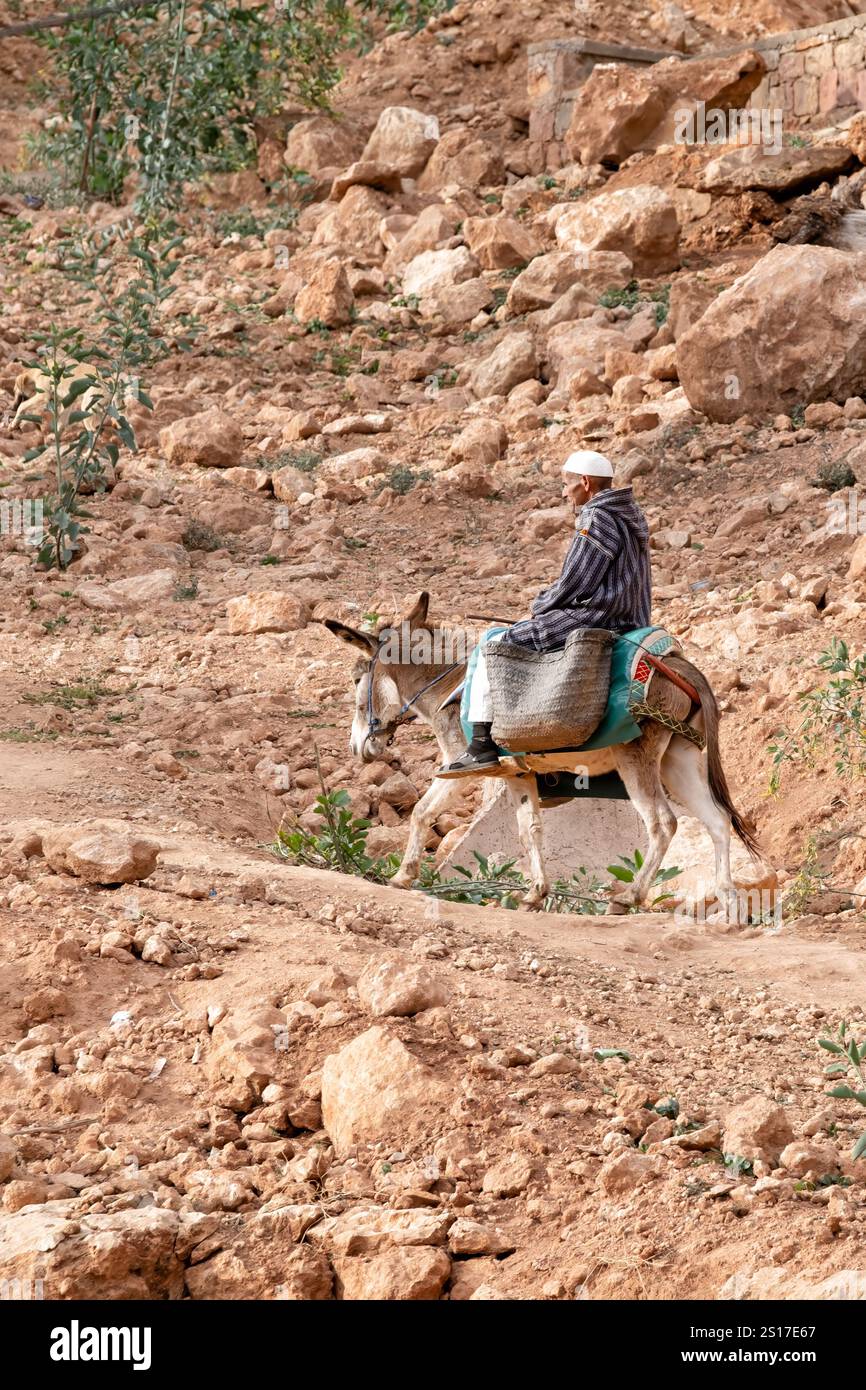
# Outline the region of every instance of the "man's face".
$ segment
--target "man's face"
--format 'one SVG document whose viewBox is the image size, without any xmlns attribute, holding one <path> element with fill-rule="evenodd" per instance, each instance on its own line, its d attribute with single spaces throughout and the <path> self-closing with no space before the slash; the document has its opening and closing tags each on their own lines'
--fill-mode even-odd
<svg viewBox="0 0 866 1390">
<path fill-rule="evenodd" d="M 575 511 L 579 510 L 589 499 L 591 495 L 591 485 L 589 477 L 562 470 L 562 498 L 570 502 Z"/>
</svg>

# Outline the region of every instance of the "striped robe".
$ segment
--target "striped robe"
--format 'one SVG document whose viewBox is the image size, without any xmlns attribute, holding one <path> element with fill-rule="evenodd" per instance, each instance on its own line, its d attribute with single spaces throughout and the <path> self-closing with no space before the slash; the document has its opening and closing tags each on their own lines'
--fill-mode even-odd
<svg viewBox="0 0 866 1390">
<path fill-rule="evenodd" d="M 647 522 L 629 487 L 605 489 L 595 495 L 582 509 L 576 521 L 576 533 L 568 551 L 558 581 L 540 593 L 531 605 L 532 618 L 516 623 L 501 636 L 503 640 L 546 652 L 563 646 L 568 635 L 577 628 L 604 628 L 620 633 L 650 625 L 651 610 L 651 574 Z"/>
</svg>

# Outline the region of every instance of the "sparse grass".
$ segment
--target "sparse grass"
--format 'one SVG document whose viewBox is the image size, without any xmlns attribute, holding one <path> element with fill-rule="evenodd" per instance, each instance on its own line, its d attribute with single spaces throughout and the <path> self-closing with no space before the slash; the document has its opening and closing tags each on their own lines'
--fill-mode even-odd
<svg viewBox="0 0 866 1390">
<path fill-rule="evenodd" d="M 54 618 L 44 620 L 42 625 L 48 635 L 53 635 L 57 630 L 69 624 L 69 617 L 63 613 Z"/>
<path fill-rule="evenodd" d="M 51 704 L 56 705 L 68 711 L 74 711 L 95 706 L 101 699 L 123 695 L 127 692 L 112 689 L 106 686 L 97 678 L 83 678 L 76 683 L 54 685 L 47 691 L 35 693 L 27 692 L 21 697 L 25 703 L 39 705 Z"/>
<path fill-rule="evenodd" d="M 416 472 L 408 466 L 397 465 L 392 470 L 382 488 L 386 486 L 399 496 L 407 495 L 416 485 L 429 481 L 433 476 L 429 469 L 420 470 Z"/>
<path fill-rule="evenodd" d="M 192 575 L 188 582 L 184 583 L 179 581 L 175 587 L 172 597 L 173 601 L 180 602 L 193 600 L 198 596 L 199 588 L 198 576 Z"/>
<path fill-rule="evenodd" d="M 212 552 L 226 547 L 227 543 L 225 539 L 210 526 L 193 518 L 188 523 L 181 537 L 182 544 L 186 550 L 193 551 L 198 550 Z"/>
<path fill-rule="evenodd" d="M 241 237 L 253 237 L 261 240 L 270 229 L 288 229 L 294 227 L 298 218 L 298 209 L 290 206 L 283 206 L 268 215 L 259 215 L 248 207 L 218 212 L 214 220 L 215 231 L 223 238 L 237 234 Z"/>
<path fill-rule="evenodd" d="M 639 307 L 648 303 L 654 303 L 657 327 L 666 321 L 669 311 L 670 284 L 664 285 L 657 290 L 642 292 L 637 281 L 633 280 L 624 288 L 611 287 L 600 296 L 599 303 L 602 307 L 609 308 L 624 307 L 633 312 Z"/>
<path fill-rule="evenodd" d="M 57 740 L 58 735 L 57 731 L 47 731 L 30 728 L 13 727 L 5 730 L 0 730 L 0 741 L 16 743 L 25 743 L 49 741 Z"/>
<path fill-rule="evenodd" d="M 809 481 L 811 486 L 821 488 L 831 493 L 856 485 L 857 481 L 856 476 L 848 463 L 841 460 L 824 462 L 818 469 L 817 477 Z"/>
<path fill-rule="evenodd" d="M 301 448 L 293 451 L 283 451 L 265 465 L 274 473 L 285 467 L 292 467 L 305 474 L 314 474 L 323 460 L 323 456 L 320 452 L 310 449 Z"/>
</svg>

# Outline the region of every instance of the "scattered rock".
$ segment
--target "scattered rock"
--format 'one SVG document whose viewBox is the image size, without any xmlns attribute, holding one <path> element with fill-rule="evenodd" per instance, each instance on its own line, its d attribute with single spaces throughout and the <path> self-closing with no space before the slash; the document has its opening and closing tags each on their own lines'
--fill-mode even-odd
<svg viewBox="0 0 866 1390">
<path fill-rule="evenodd" d="M 359 999 L 366 1011 L 375 1016 L 410 1016 L 429 1008 L 444 1006 L 450 998 L 450 991 L 432 968 L 407 957 L 396 957 L 371 963 L 362 972 L 357 981 Z"/>
<path fill-rule="evenodd" d="M 794 1137 L 788 1116 L 782 1107 L 761 1096 L 754 1096 L 729 1111 L 725 1118 L 723 1140 L 723 1153 L 752 1160 L 759 1159 L 776 1166 L 782 1150 L 793 1141 Z"/>
<path fill-rule="evenodd" d="M 169 463 L 180 467 L 189 466 L 228 468 L 237 465 L 244 451 L 244 437 L 237 423 L 224 411 L 213 408 L 174 422 L 160 432 L 159 443 Z"/>
<path fill-rule="evenodd" d="M 156 867 L 160 846 L 146 837 L 131 831 L 120 831 L 112 827 L 95 823 L 89 826 L 72 826 L 52 827 L 43 833 L 42 847 L 44 856 L 50 867 L 56 871 L 71 874 L 87 882 L 106 885 L 139 881 L 148 877 Z"/>
<path fill-rule="evenodd" d="M 390 1140 L 404 1142 L 412 1135 L 424 1131 L 452 1101 L 451 1087 L 438 1079 L 434 1070 L 416 1057 L 405 1044 L 383 1027 L 376 1026 L 357 1037 L 338 1052 L 327 1057 L 322 1069 L 322 1109 L 324 1125 L 338 1153 L 343 1154 L 355 1144 Z"/>
</svg>

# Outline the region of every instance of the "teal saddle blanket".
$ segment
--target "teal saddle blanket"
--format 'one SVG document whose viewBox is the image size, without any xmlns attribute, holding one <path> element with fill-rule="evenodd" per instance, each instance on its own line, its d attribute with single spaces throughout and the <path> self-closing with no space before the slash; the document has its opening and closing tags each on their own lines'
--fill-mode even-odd
<svg viewBox="0 0 866 1390">
<path fill-rule="evenodd" d="M 632 712 L 644 701 L 654 669 L 646 659 L 645 652 L 657 657 L 681 650 L 679 642 L 662 628 L 649 626 L 615 637 L 611 660 L 611 679 L 605 714 L 590 739 L 580 746 L 580 751 L 601 749 L 629 742 L 641 736 L 641 729 Z M 468 744 L 473 734 L 468 720 L 469 694 L 481 646 L 506 632 L 508 628 L 501 626 L 489 629 L 471 652 L 461 696 L 460 714 L 463 731 Z M 501 749 L 502 753 L 521 751 Z"/>
</svg>

